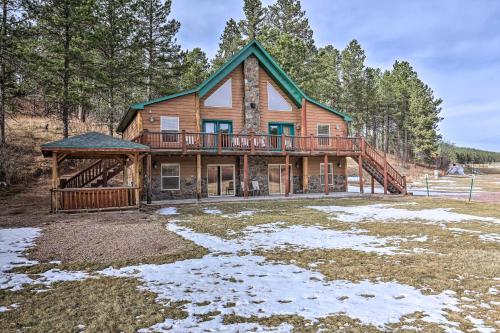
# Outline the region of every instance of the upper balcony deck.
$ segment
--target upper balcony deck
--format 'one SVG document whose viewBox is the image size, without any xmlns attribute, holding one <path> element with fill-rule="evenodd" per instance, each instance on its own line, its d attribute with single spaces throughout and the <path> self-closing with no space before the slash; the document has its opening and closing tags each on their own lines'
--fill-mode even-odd
<svg viewBox="0 0 500 333">
<path fill-rule="evenodd" d="M 177 132 L 156 132 L 144 131 L 132 141 L 151 147 L 152 152 L 166 152 L 176 154 L 209 154 L 232 155 L 246 154 L 259 155 L 281 155 L 285 154 L 298 155 L 321 155 L 326 154 L 340 156 L 356 156 L 360 154 L 362 149 L 362 137 L 343 137 L 337 136 L 333 137 L 323 136 L 295 136 L 260 134 L 190 133 L 185 131 Z"/>
</svg>

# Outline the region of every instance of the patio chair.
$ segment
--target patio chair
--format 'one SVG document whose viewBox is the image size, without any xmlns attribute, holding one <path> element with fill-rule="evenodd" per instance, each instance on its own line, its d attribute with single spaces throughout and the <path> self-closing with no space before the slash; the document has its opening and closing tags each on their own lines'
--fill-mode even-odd
<svg viewBox="0 0 500 333">
<path fill-rule="evenodd" d="M 232 181 L 231 180 L 226 188 L 226 195 L 233 194 L 234 194 L 234 182 Z"/>
<path fill-rule="evenodd" d="M 259 182 L 257 181 L 253 181 L 251 182 L 252 186 L 252 195 L 260 195 L 260 189 Z"/>
</svg>

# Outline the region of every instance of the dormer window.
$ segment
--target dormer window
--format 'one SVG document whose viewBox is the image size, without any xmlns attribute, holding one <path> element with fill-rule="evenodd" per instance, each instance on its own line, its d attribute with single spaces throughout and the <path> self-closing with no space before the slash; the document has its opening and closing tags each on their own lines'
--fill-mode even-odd
<svg viewBox="0 0 500 333">
<path fill-rule="evenodd" d="M 267 82 L 268 109 L 271 111 L 284 111 L 291 112 L 292 108 L 291 104 L 287 102 L 287 101 L 279 92 L 270 82 Z"/>
<path fill-rule="evenodd" d="M 204 102 L 204 106 L 211 107 L 219 107 L 232 108 L 232 79 L 230 78 L 210 95 Z"/>
</svg>

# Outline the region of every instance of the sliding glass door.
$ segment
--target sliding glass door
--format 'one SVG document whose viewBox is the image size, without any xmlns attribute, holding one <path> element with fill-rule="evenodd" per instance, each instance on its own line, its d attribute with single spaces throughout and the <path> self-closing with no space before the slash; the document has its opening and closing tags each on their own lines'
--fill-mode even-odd
<svg viewBox="0 0 500 333">
<path fill-rule="evenodd" d="M 235 165 L 207 165 L 207 181 L 208 195 L 209 197 L 220 196 L 235 196 Z"/>
<path fill-rule="evenodd" d="M 284 164 L 269 164 L 268 170 L 269 194 L 285 194 L 285 189 L 286 179 L 285 166 Z M 292 178 L 293 180 L 291 164 L 289 166 L 289 177 L 290 189 L 290 193 L 292 193 Z"/>
</svg>

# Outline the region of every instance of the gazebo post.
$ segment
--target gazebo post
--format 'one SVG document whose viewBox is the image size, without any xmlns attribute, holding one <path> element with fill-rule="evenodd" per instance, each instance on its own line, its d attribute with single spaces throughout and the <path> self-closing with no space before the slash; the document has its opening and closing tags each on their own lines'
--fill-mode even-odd
<svg viewBox="0 0 500 333">
<path fill-rule="evenodd" d="M 122 159 L 123 171 L 123 186 L 128 186 L 128 174 L 127 161 L 127 157 L 125 157 Z"/>
<path fill-rule="evenodd" d="M 59 182 L 58 163 L 58 154 L 54 152 L 53 151 L 52 158 L 52 187 L 53 189 L 57 189 L 59 186 Z"/>
<path fill-rule="evenodd" d="M 139 154 L 135 153 L 137 154 L 132 155 L 134 156 L 134 182 L 136 201 L 136 205 L 139 206 L 140 200 L 140 196 L 139 198 L 140 193 L 139 182 Z"/>
</svg>

